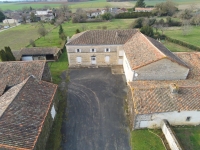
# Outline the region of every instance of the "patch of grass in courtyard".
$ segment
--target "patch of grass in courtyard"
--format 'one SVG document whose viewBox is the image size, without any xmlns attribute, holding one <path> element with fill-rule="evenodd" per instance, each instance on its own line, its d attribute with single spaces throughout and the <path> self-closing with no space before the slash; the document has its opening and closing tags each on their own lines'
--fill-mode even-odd
<svg viewBox="0 0 200 150">
<path fill-rule="evenodd" d="M 189 31 L 188 35 L 183 35 L 183 31 L 180 29 L 174 28 L 176 29 L 172 28 L 167 29 L 169 30 L 164 31 L 164 34 L 170 37 L 171 38 L 179 40 L 193 45 L 200 47 L 200 42 L 199 38 L 200 32 L 200 26 L 196 27 L 197 26 L 193 26 L 191 30 L 192 31 Z"/>
<path fill-rule="evenodd" d="M 179 45 L 177 44 L 166 41 L 161 41 L 162 44 L 166 47 L 172 52 L 192 52 L 194 51 L 190 49 Z"/>
<path fill-rule="evenodd" d="M 149 131 L 151 131 L 157 134 L 157 135 L 161 135 L 162 133 L 162 131 L 160 130 L 152 130 L 148 131 L 148 129 L 145 129 L 141 130 L 135 130 L 131 132 L 131 142 L 132 150 L 165 150 L 164 145 L 162 143 L 161 139 L 157 136 L 154 134 Z"/>
<path fill-rule="evenodd" d="M 51 73 L 53 79 L 53 83 L 58 84 L 62 81 L 61 80 L 60 76 L 62 72 L 68 69 L 68 61 L 65 47 L 64 50 L 58 61 L 52 62 L 50 62 L 48 63 Z"/>
<path fill-rule="evenodd" d="M 182 127 L 173 127 L 174 132 L 175 132 L 177 137 L 179 140 L 181 145 L 182 145 L 185 150 L 199 150 L 200 148 L 200 126 L 186 126 Z"/>
</svg>

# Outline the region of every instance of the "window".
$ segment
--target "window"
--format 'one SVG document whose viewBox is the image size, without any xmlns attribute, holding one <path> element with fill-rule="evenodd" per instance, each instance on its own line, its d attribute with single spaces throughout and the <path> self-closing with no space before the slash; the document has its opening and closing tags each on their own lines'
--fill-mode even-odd
<svg viewBox="0 0 200 150">
<path fill-rule="evenodd" d="M 90 52 L 96 52 L 96 49 L 90 49 Z"/>
<path fill-rule="evenodd" d="M 191 119 L 191 117 L 187 117 L 186 120 L 186 121 L 190 121 Z"/>
<path fill-rule="evenodd" d="M 109 48 L 105 48 L 105 52 L 110 52 L 110 49 Z"/>
<path fill-rule="evenodd" d="M 81 51 L 81 49 L 76 49 L 75 51 L 78 53 L 82 52 Z"/>
</svg>

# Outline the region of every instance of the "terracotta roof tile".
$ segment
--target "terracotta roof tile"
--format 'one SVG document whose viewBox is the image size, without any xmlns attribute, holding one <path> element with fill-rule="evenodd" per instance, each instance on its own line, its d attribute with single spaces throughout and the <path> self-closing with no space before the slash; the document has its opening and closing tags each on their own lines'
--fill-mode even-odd
<svg viewBox="0 0 200 150">
<path fill-rule="evenodd" d="M 188 79 L 198 79 L 199 81 L 200 77 L 200 52 L 175 52 L 177 53 L 173 53 L 177 56 L 183 61 L 190 67 L 190 70 L 188 75 Z"/>
<path fill-rule="evenodd" d="M 46 54 L 44 55 L 49 54 L 57 55 L 57 53 L 61 50 L 59 48 L 49 47 L 33 47 L 29 48 L 23 48 L 20 52 L 21 55 L 37 55 Z"/>
<path fill-rule="evenodd" d="M 11 98 L 14 98 L 0 118 L 0 148 L 20 149 L 33 149 L 40 133 L 43 125 L 43 123 L 49 110 L 54 96 L 57 88 L 57 85 L 50 83 L 42 81 L 38 81 L 38 80 L 31 76 L 24 83 L 17 85 L 10 89 L 5 93 L 6 95 L 9 93 L 15 95 Z M 16 96 L 15 91 L 17 86 L 23 86 L 18 89 L 19 91 Z"/>
<path fill-rule="evenodd" d="M 19 62 L 13 61 L 15 62 L 0 62 L 0 95 L 2 95 L 4 91 L 6 86 L 12 86 L 20 83 L 24 80 L 31 75 L 37 76 L 35 77 L 38 78 L 39 81 L 40 79 L 41 81 L 43 73 L 46 62 L 44 61 L 28 61 L 24 62 L 20 61 Z"/>
<path fill-rule="evenodd" d="M 134 35 L 137 31 L 137 30 L 130 29 L 128 30 L 94 30 L 86 31 L 77 35 L 73 36 L 71 40 L 66 44 L 68 45 L 118 45 L 123 44 Z"/>
<path fill-rule="evenodd" d="M 165 47 L 159 42 L 151 38 L 146 36 L 139 32 L 137 32 L 133 37 L 124 44 L 123 48 L 125 52 L 127 58 L 132 69 L 136 69 L 149 64 L 156 61 L 160 60 L 164 58 L 167 58 L 183 66 L 188 67 L 187 65 L 176 56 L 172 53 Z"/>
<path fill-rule="evenodd" d="M 136 81 L 129 83 L 130 88 L 131 86 L 132 92 L 132 97 L 134 102 L 134 106 L 136 109 L 136 113 L 141 114 L 155 113 L 162 112 L 182 111 L 187 110 L 185 111 L 200 110 L 200 81 L 194 80 L 179 80 L 177 81 Z M 172 82 L 179 86 L 179 90 L 178 94 L 175 94 L 171 93 L 169 86 Z"/>
</svg>

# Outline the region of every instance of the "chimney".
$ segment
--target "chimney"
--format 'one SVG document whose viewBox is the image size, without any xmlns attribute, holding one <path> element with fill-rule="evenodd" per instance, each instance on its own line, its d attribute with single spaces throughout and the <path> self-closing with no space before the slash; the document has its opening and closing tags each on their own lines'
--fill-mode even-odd
<svg viewBox="0 0 200 150">
<path fill-rule="evenodd" d="M 173 94 L 178 94 L 179 90 L 179 88 L 175 83 L 171 83 L 169 86 L 170 88 L 170 92 Z"/>
</svg>

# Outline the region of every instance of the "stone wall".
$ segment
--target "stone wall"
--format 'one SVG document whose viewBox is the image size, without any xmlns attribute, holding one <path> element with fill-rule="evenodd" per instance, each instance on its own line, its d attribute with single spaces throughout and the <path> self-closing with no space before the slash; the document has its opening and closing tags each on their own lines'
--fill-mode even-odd
<svg viewBox="0 0 200 150">
<path fill-rule="evenodd" d="M 163 59 L 158 61 L 142 67 L 136 70 L 135 71 L 133 78 L 133 80 L 177 80 L 186 79 L 189 71 L 189 69 L 178 64 L 168 59 Z"/>
<path fill-rule="evenodd" d="M 44 67 L 43 75 L 42 76 L 42 80 L 49 82 L 53 81 L 52 80 L 51 74 L 50 70 L 48 66 L 48 63 L 46 63 Z"/>
<path fill-rule="evenodd" d="M 67 49 L 69 64 L 70 67 L 77 66 L 77 65 L 82 66 L 90 66 L 91 64 L 91 57 L 94 56 L 96 57 L 96 65 L 100 66 L 117 65 L 118 63 L 118 46 L 121 46 L 119 45 L 99 45 L 95 46 L 91 45 L 85 46 L 71 46 L 67 45 L 66 47 Z M 81 63 L 78 63 L 77 61 L 77 57 L 81 57 Z M 106 62 L 105 59 L 106 56 L 109 56 L 109 62 Z M 107 47 L 110 51 L 109 52 L 105 52 L 105 50 Z M 91 52 L 91 49 L 95 49 L 96 52 Z M 76 52 L 76 49 L 79 49 L 80 52 Z"/>
<path fill-rule="evenodd" d="M 59 100 L 58 98 L 57 91 L 56 93 L 53 100 L 50 108 L 43 124 L 42 129 L 40 133 L 34 148 L 33 150 L 45 150 L 46 144 L 47 141 L 50 134 L 51 128 L 53 124 L 53 119 L 51 115 L 51 110 L 53 105 L 54 105 L 56 112 L 57 110 Z"/>
</svg>

